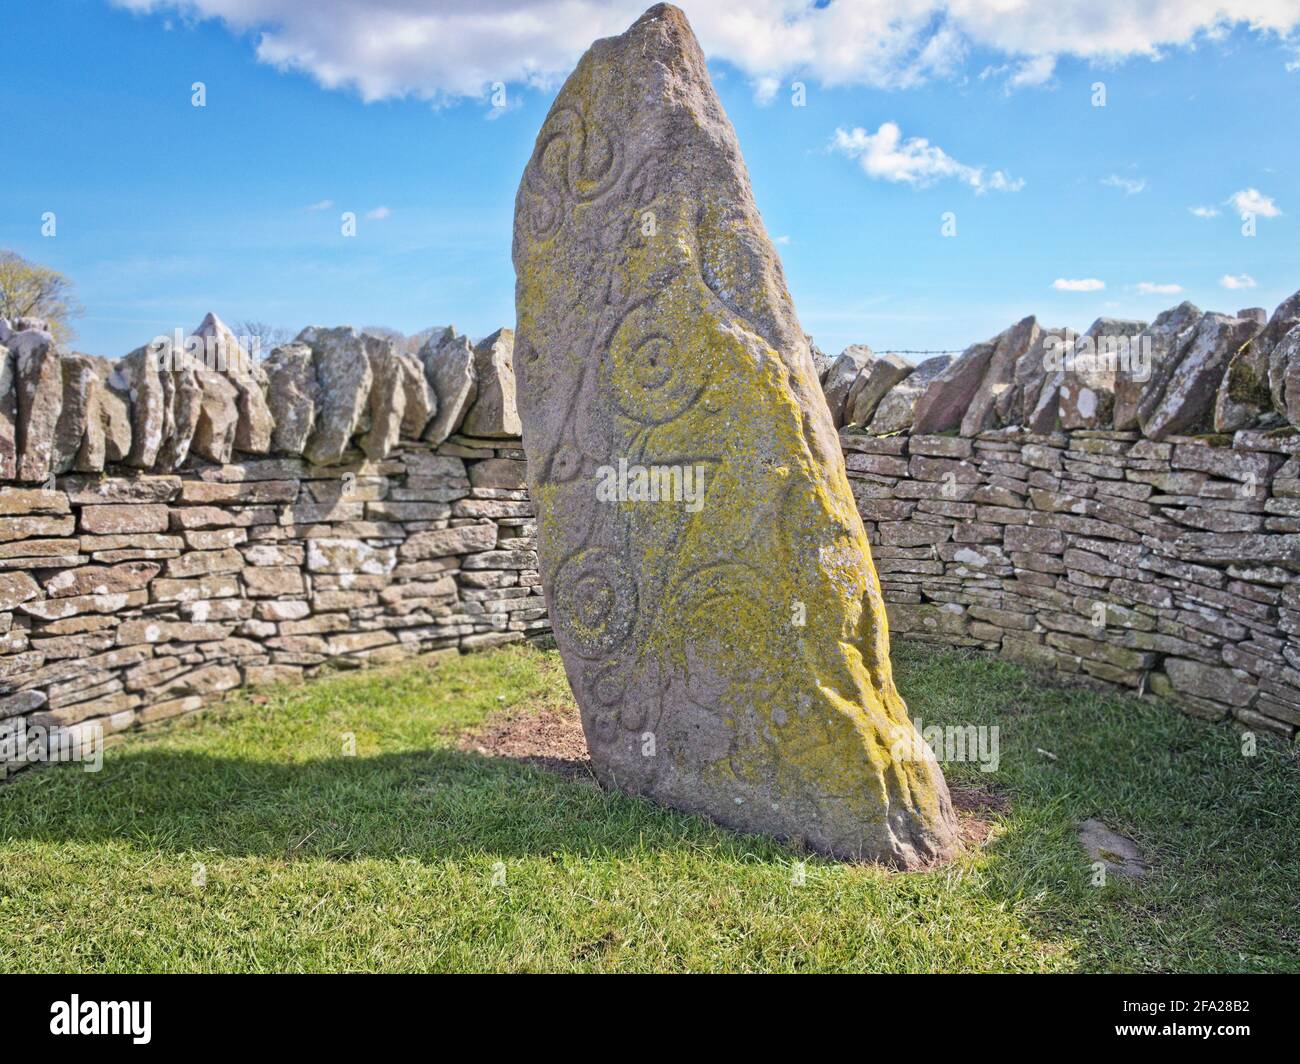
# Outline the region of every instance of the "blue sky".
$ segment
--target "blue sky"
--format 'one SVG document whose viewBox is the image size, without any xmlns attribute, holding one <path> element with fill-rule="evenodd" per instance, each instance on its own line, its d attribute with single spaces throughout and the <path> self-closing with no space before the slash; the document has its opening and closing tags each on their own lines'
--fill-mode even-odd
<svg viewBox="0 0 1300 1064">
<path fill-rule="evenodd" d="M 508 107 L 489 106 L 491 40 L 457 38 L 457 26 L 392 58 L 414 31 L 402 22 L 373 22 L 376 45 L 365 34 L 315 39 L 312 23 L 292 24 L 280 0 L 212 1 L 46 0 L 7 11 L 6 67 L 0 114 L 10 149 L 0 177 L 0 245 L 66 272 L 85 306 L 74 347 L 116 358 L 158 334 L 195 326 L 208 309 L 233 322 L 257 318 L 295 331 L 306 324 L 388 325 L 407 332 L 449 322 L 477 337 L 513 321 L 513 275 L 509 255 L 514 190 L 565 63 L 596 33 L 586 25 L 524 29 L 509 53 L 527 60 L 502 67 Z M 1186 41 L 1162 44 L 1159 30 L 1133 29 L 1132 52 L 1155 48 L 1161 57 L 1118 54 L 1114 26 L 1092 46 L 1034 55 L 991 23 L 927 15 L 916 0 L 918 39 L 945 53 L 927 67 L 882 66 L 878 49 L 849 59 L 812 39 L 787 54 L 762 43 L 791 29 L 790 0 L 780 21 L 754 31 L 726 22 L 728 4 L 699 12 L 717 88 L 736 127 L 762 213 L 781 254 L 803 326 L 831 354 L 856 341 L 877 348 L 962 348 L 1033 312 L 1047 324 L 1083 328 L 1099 314 L 1147 319 L 1184 298 L 1213 310 L 1275 305 L 1300 286 L 1300 68 L 1295 39 L 1241 25 L 1198 28 Z M 358 6 L 359 0 L 328 0 L 361 19 L 388 4 L 404 17 L 421 14 L 414 0 Z M 1300 24 L 1300 3 L 1271 5 L 1273 24 Z M 1240 206 L 1255 208 L 1255 236 L 1243 236 Z M 342 211 L 357 213 L 357 236 L 340 235 Z M 806 107 L 791 106 L 793 81 L 806 85 Z M 193 82 L 206 84 L 206 107 L 191 106 Z M 956 237 L 940 235 L 945 211 L 956 214 Z M 55 212 L 56 236 L 41 236 L 43 213 Z M 1093 83 L 1105 82 L 1106 107 L 1092 106 Z"/>
</svg>

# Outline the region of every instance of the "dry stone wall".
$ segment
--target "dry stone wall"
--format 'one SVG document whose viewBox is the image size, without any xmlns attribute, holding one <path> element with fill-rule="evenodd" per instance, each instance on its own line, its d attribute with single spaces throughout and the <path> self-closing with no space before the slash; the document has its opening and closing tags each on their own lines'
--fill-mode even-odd
<svg viewBox="0 0 1300 1064">
<path fill-rule="evenodd" d="M 29 731 L 44 736 L 53 729 L 98 727 L 108 734 L 192 711 L 235 687 L 297 680 L 320 669 L 393 661 L 416 653 L 478 649 L 524 638 L 547 628 L 535 553 L 535 527 L 524 485 L 525 462 L 517 441 L 454 437 L 438 446 L 407 441 L 400 452 L 375 461 L 353 452 L 336 466 L 316 466 L 298 458 L 256 458 L 169 474 L 116 471 L 106 476 L 66 475 L 53 488 L 3 487 L 0 495 L 0 739 Z"/>
<path fill-rule="evenodd" d="M 438 331 L 414 354 L 355 330 L 310 328 L 262 362 L 246 359 L 230 331 L 210 315 L 186 343 L 218 362 L 177 360 L 178 350 L 141 348 L 115 363 L 57 349 L 41 321 L 0 322 L 0 773 L 19 767 L 17 737 L 120 731 L 198 709 L 229 690 L 433 650 L 457 653 L 547 632 L 515 400 L 512 332 L 502 329 L 476 345 L 451 329 Z M 1085 334 L 1088 343 L 1147 336 L 1152 368 L 1145 382 L 1088 362 L 1050 363 L 1050 341 L 1069 335 L 1026 320 L 955 358 L 945 356 L 911 367 L 857 345 L 833 361 L 813 349 L 832 401 L 853 493 L 869 534 L 895 634 L 988 650 L 1056 672 L 1168 699 L 1186 711 L 1295 737 L 1300 713 L 1300 294 L 1276 309 L 1215 316 L 1184 303 L 1147 324 L 1103 319 Z"/>
<path fill-rule="evenodd" d="M 0 776 L 77 741 L 190 712 L 240 686 L 295 680 L 325 667 L 348 667 L 430 651 L 465 652 L 547 631 L 514 397 L 511 330 L 500 330 L 476 346 L 450 328 L 436 333 L 415 355 L 353 329 L 308 329 L 263 362 L 254 362 L 220 321 L 210 315 L 188 341 L 144 346 L 116 363 L 58 350 L 41 321 L 0 322 L 0 702 Z"/>
<path fill-rule="evenodd" d="M 943 435 L 876 437 L 843 433 L 848 472 L 871 542 L 895 636 L 983 649 L 1041 668 L 1169 699 L 1189 713 L 1215 720 L 1230 718 L 1292 739 L 1300 720 L 1300 436 L 1242 430 L 1230 441 L 1174 436 L 1158 442 L 1114 430 L 1077 430 L 1043 435 L 1008 427 L 970 437 Z"/>
<path fill-rule="evenodd" d="M 871 401 L 873 380 L 899 373 L 894 363 L 859 344 L 827 363 L 823 381 L 861 513 L 868 529 L 895 634 L 987 649 L 1037 666 L 1160 696 L 1199 716 L 1237 721 L 1293 738 L 1300 723 L 1300 337 L 1299 292 L 1269 314 L 1259 307 L 1221 315 L 1184 303 L 1147 322 L 1102 318 L 1078 337 L 1029 317 L 960 354 L 924 361 Z"/>
</svg>

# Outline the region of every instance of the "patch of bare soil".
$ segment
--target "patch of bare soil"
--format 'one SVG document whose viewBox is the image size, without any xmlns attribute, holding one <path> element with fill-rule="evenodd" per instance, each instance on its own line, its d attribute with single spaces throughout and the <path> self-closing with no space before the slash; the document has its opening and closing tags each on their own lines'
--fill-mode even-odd
<svg viewBox="0 0 1300 1064">
<path fill-rule="evenodd" d="M 593 781 L 594 777 L 579 716 L 576 707 L 543 706 L 538 709 L 518 707 L 492 714 L 480 728 L 464 734 L 458 744 L 460 749 L 494 757 L 502 757 L 558 774 L 569 780 Z"/>
<path fill-rule="evenodd" d="M 987 818 L 992 814 L 1004 812 L 1009 804 L 1005 796 L 988 789 L 974 786 L 954 786 L 949 787 L 954 808 L 957 815 L 962 842 L 969 848 L 978 848 L 987 843 L 993 832 L 993 826 Z"/>
<path fill-rule="evenodd" d="M 558 774 L 572 781 L 595 782 L 578 711 L 574 706 L 547 706 L 536 709 L 517 707 L 491 714 L 480 728 L 464 734 L 458 744 L 460 749 L 485 756 L 505 758 Z M 1006 797 L 989 789 L 973 786 L 952 786 L 951 794 L 963 844 L 970 849 L 985 845 L 994 830 L 988 816 L 1006 811 L 1008 804 Z"/>
</svg>

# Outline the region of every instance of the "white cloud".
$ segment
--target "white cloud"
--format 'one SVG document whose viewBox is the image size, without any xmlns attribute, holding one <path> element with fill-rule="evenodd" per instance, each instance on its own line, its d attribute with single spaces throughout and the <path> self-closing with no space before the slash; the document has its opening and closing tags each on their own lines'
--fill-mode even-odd
<svg viewBox="0 0 1300 1064">
<path fill-rule="evenodd" d="M 1004 91 L 1008 95 L 1021 88 L 1039 87 L 1050 82 L 1055 71 L 1057 59 L 1055 55 L 1041 55 L 1030 57 L 1014 63 L 1010 62 L 984 68 L 978 76 L 980 81 L 998 78 L 1004 79 Z"/>
<path fill-rule="evenodd" d="M 1274 217 L 1282 213 L 1273 199 L 1252 187 L 1237 191 L 1227 200 L 1244 220 L 1247 215 L 1252 214 L 1262 217 Z"/>
<path fill-rule="evenodd" d="M 1174 283 L 1139 282 L 1136 287 L 1139 294 L 1150 295 L 1174 295 L 1183 292 L 1182 286 Z"/>
<path fill-rule="evenodd" d="M 1049 82 L 1056 68 L 1056 57 L 1052 55 L 1042 55 L 1029 58 L 1020 63 L 1008 79 L 1006 85 L 1008 91 L 1024 88 L 1041 86 Z"/>
<path fill-rule="evenodd" d="M 1237 275 L 1224 275 L 1220 280 L 1220 285 L 1224 288 L 1230 290 L 1248 289 L 1256 287 L 1257 283 L 1253 277 L 1245 273 Z"/>
<path fill-rule="evenodd" d="M 788 245 L 791 239 L 789 235 L 780 235 L 772 238 L 774 244 L 779 245 Z"/>
<path fill-rule="evenodd" d="M 304 210 L 315 212 L 327 210 L 334 206 L 334 201 L 330 199 L 323 199 L 307 206 Z"/>
<path fill-rule="evenodd" d="M 391 210 L 386 206 L 378 206 L 366 212 L 364 216 L 367 220 L 384 220 L 391 216 Z"/>
<path fill-rule="evenodd" d="M 1024 187 L 1024 180 L 1011 178 L 1001 170 L 986 172 L 983 166 L 972 166 L 958 162 L 944 151 L 924 138 L 914 137 L 903 140 L 900 127 L 894 122 L 884 122 L 874 134 L 858 126 L 850 131 L 836 129 L 830 148 L 856 160 L 870 178 L 905 183 L 918 187 L 926 187 L 940 180 L 955 179 L 967 184 L 980 193 L 990 190 L 1015 192 Z"/>
<path fill-rule="evenodd" d="M 1292 0 L 1122 0 L 948 0 L 842 0 L 820 5 L 803 0 L 688 0 L 688 13 L 709 58 L 729 61 L 754 80 L 761 95 L 771 83 L 800 73 L 826 84 L 901 88 L 961 72 L 966 56 L 976 50 L 1006 58 L 1007 90 L 1047 83 L 1059 56 L 1071 56 L 1108 63 L 1136 56 L 1158 58 L 1169 49 L 1223 39 L 1232 25 L 1281 37 L 1300 25 L 1300 7 Z M 622 31 L 646 8 L 644 0 L 328 0 L 113 0 L 117 5 L 138 12 L 178 12 L 188 18 L 217 18 L 235 32 L 253 34 L 259 59 L 271 65 L 307 72 L 326 87 L 354 89 L 366 100 L 408 95 L 438 101 L 483 97 L 493 80 L 541 86 L 564 76 L 593 39 Z"/>
<path fill-rule="evenodd" d="M 755 101 L 763 106 L 770 104 L 775 98 L 781 86 L 781 80 L 774 76 L 761 76 L 754 79 L 753 88 Z"/>
<path fill-rule="evenodd" d="M 1143 191 L 1147 187 L 1146 179 L 1131 179 L 1112 174 L 1102 179 L 1101 183 L 1105 186 L 1122 189 L 1126 195 L 1134 195 Z"/>
<path fill-rule="evenodd" d="M 1194 206 L 1188 208 L 1189 212 L 1198 218 L 1207 219 L 1217 217 L 1220 213 L 1218 208 L 1210 206 Z"/>
<path fill-rule="evenodd" d="M 1106 286 L 1103 280 L 1093 278 L 1083 279 L 1075 279 L 1057 278 L 1052 285 L 1055 290 L 1065 292 L 1091 292 L 1104 290 Z"/>
</svg>

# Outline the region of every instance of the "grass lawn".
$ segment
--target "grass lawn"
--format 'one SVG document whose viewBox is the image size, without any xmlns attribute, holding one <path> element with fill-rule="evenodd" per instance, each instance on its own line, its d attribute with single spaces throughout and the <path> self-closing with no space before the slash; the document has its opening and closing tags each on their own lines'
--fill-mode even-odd
<svg viewBox="0 0 1300 1064">
<path fill-rule="evenodd" d="M 111 747 L 99 774 L 68 765 L 28 772 L 0 789 L 0 971 L 272 971 L 331 970 L 796 971 L 1300 971 L 1299 765 L 1292 748 L 1261 737 L 1255 757 L 1243 757 L 1240 734 L 1128 698 L 1060 687 L 1004 662 L 898 643 L 895 672 L 913 713 L 926 723 L 999 724 L 1002 765 L 991 775 L 968 763 L 944 766 L 954 787 L 994 790 L 1001 808 L 980 814 L 993 828 L 984 844 L 937 871 L 909 875 L 809 858 L 800 884 L 796 852 L 514 761 L 459 749 L 458 735 L 506 706 L 566 708 L 571 700 L 556 652 L 514 647 L 474 656 L 340 675 L 223 706 Z M 1094 816 L 1138 842 L 1153 870 L 1143 879 L 1093 886 L 1075 825 Z M 342 754 L 351 734 L 356 756 Z"/>
</svg>

